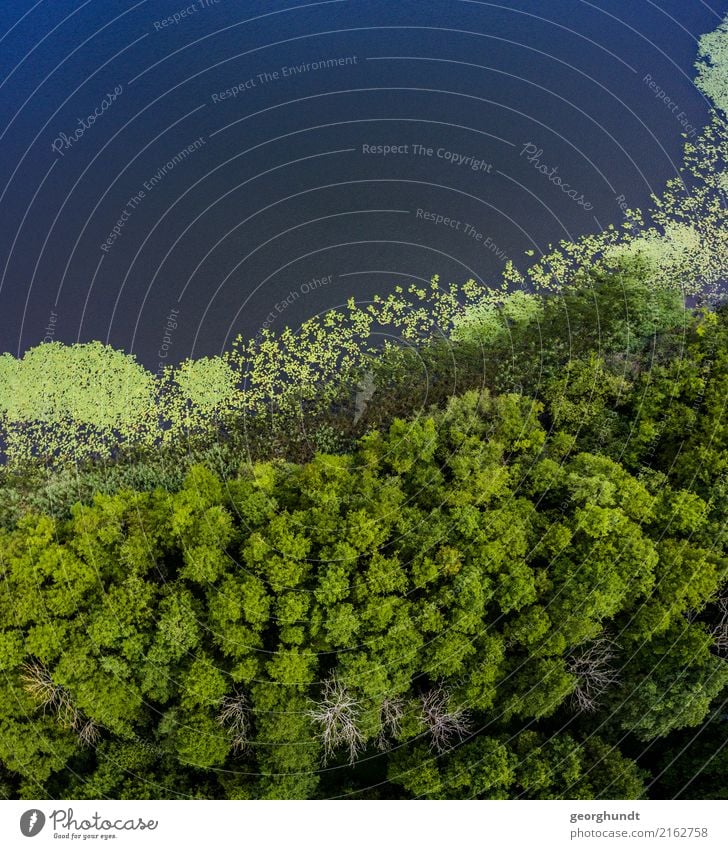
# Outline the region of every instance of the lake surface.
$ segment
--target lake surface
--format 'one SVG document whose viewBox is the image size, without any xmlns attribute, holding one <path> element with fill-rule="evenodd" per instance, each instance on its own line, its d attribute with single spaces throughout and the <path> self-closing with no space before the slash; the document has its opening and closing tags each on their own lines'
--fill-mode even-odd
<svg viewBox="0 0 728 849">
<path fill-rule="evenodd" d="M 135 354 L 146 366 L 220 352 L 240 333 L 252 337 L 264 326 L 277 330 L 355 298 L 360 301 L 437 273 L 444 282 L 495 281 L 507 258 L 524 267 L 526 252 L 622 221 L 624 206 L 642 207 L 678 169 L 684 137 L 707 120 L 708 104 L 692 83 L 698 37 L 716 27 L 728 8 L 724 0 L 564 0 L 490 3 L 461 0 L 286 2 L 58 0 L 4 1 L 0 10 L 0 339 L 2 350 L 18 354 L 43 340 L 88 341 L 96 338 Z"/>
</svg>

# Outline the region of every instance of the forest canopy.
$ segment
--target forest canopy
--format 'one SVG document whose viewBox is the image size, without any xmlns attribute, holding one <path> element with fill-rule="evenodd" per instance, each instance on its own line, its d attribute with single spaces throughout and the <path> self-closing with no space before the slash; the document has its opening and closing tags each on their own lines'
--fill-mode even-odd
<svg viewBox="0 0 728 849">
<path fill-rule="evenodd" d="M 297 330 L 238 340 L 230 352 L 169 367 L 159 379 L 125 353 L 99 343 L 65 346 L 56 342 L 0 359 L 0 792 L 5 798 L 360 798 L 495 799 L 726 798 L 728 663 L 728 310 L 723 293 L 728 265 L 726 77 L 726 24 L 700 41 L 697 84 L 716 106 L 709 123 L 685 148 L 684 168 L 646 213 L 629 209 L 622 225 L 553 247 L 522 271 L 509 262 L 498 285 L 417 285 L 310 320 Z M 400 343 L 374 344 L 382 327 Z"/>
<path fill-rule="evenodd" d="M 0 713 L 0 775 L 6 796 L 100 797 L 307 798 L 322 796 L 460 798 L 633 798 L 679 792 L 684 736 L 698 733 L 703 744 L 725 733 L 727 595 L 726 523 L 728 314 L 724 310 L 690 313 L 667 295 L 656 304 L 635 273 L 593 281 L 604 306 L 620 295 L 632 307 L 627 317 L 609 309 L 598 349 L 585 340 L 566 362 L 559 344 L 563 299 L 544 302 L 538 325 L 546 361 L 534 369 L 530 322 L 512 323 L 509 345 L 512 372 L 499 367 L 492 382 L 520 380 L 522 393 L 471 387 L 409 420 L 395 414 L 410 403 L 411 381 L 397 396 L 397 359 L 390 363 L 392 415 L 342 453 L 317 452 L 308 462 L 240 460 L 234 475 L 195 461 L 164 486 L 95 488 L 79 502 L 71 487 L 46 510 L 27 504 L 6 515 L 0 542 L 0 661 L 4 682 Z M 569 320 L 589 322 L 594 300 L 573 292 Z M 482 344 L 461 342 L 465 365 Z"/>
</svg>

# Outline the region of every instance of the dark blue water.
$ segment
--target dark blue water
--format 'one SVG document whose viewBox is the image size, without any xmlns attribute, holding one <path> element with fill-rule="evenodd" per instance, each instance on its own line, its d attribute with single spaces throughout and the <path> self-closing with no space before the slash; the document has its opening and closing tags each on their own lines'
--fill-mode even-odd
<svg viewBox="0 0 728 849">
<path fill-rule="evenodd" d="M 265 325 L 278 330 L 354 297 L 363 301 L 396 285 L 440 274 L 443 281 L 496 280 L 507 258 L 524 266 L 524 251 L 620 222 L 623 205 L 643 206 L 678 169 L 684 133 L 706 121 L 708 105 L 692 83 L 698 36 L 715 28 L 728 8 L 726 0 L 566 0 L 501 2 L 347 0 L 309 3 L 185 0 L 5 0 L 0 7 L 0 192 L 0 348 L 17 354 L 44 339 L 108 341 L 155 369 L 166 325 L 170 360 L 219 352 L 239 333 L 254 335 Z M 569 185 L 570 195 L 536 169 L 542 164 Z"/>
</svg>

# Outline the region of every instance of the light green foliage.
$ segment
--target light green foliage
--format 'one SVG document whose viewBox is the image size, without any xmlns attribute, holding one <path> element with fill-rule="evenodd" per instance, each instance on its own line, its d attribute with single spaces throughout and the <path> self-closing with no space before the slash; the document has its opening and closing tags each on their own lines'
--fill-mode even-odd
<svg viewBox="0 0 728 849">
<path fill-rule="evenodd" d="M 523 731 L 508 740 L 485 736 L 443 758 L 433 758 L 423 745 L 411 751 L 402 750 L 393 757 L 389 772 L 390 781 L 402 785 L 411 797 L 431 799 L 501 799 L 505 798 L 578 799 L 609 798 L 632 799 L 641 797 L 645 792 L 644 779 L 639 769 L 598 737 L 592 737 L 582 745 L 566 733 L 549 738 L 530 731 Z"/>
<path fill-rule="evenodd" d="M 449 336 L 455 341 L 488 346 L 508 338 L 511 328 L 529 324 L 538 320 L 543 308 L 542 300 L 535 295 L 519 290 L 501 295 L 501 299 L 496 299 L 493 293 L 483 293 L 480 301 L 467 305 L 462 312 L 454 316 L 452 330 Z"/>
<path fill-rule="evenodd" d="M 72 462 L 90 456 L 108 457 L 119 440 L 145 446 L 157 436 L 154 377 L 130 357 L 98 342 L 68 346 L 53 342 L 31 349 L 17 362 L 8 354 L 2 356 L 0 370 L 0 416 L 2 420 L 8 460 L 12 463 L 26 462 L 37 455 L 45 460 L 58 456 Z"/>
<path fill-rule="evenodd" d="M 241 391 L 238 387 L 238 376 L 224 359 L 219 357 L 186 360 L 176 368 L 168 368 L 161 388 L 161 411 L 169 426 L 165 429 L 162 438 L 169 443 L 199 432 L 206 433 L 212 432 L 233 414 L 241 409 L 242 403 Z"/>
<path fill-rule="evenodd" d="M 233 537 L 233 521 L 229 512 L 218 503 L 222 500 L 222 488 L 219 481 L 205 468 L 193 467 L 182 490 L 172 498 L 171 530 L 184 552 L 184 574 L 192 580 L 204 583 L 215 581 L 224 569 L 228 559 L 226 549 Z"/>
<path fill-rule="evenodd" d="M 696 227 L 688 223 L 667 222 L 663 233 L 652 229 L 643 235 L 635 236 L 629 243 L 606 252 L 606 258 L 624 260 L 639 258 L 648 266 L 650 280 L 668 280 L 689 285 L 695 278 L 695 269 L 707 261 L 702 235 Z"/>
<path fill-rule="evenodd" d="M 30 514 L 13 528 L 0 531 L 0 664 L 10 687 L 0 705 L 0 757 L 19 789 L 30 782 L 84 796 L 108 786 L 116 793 L 153 792 L 92 758 L 91 751 L 124 751 L 129 763 L 145 763 L 167 793 L 202 780 L 203 794 L 295 799 L 335 792 L 328 784 L 342 768 L 365 778 L 369 761 L 409 794 L 430 797 L 591 797 L 602 792 L 638 796 L 643 785 L 634 765 L 603 741 L 539 737 L 540 723 L 563 722 L 580 709 L 574 693 L 590 692 L 578 662 L 607 632 L 620 635 L 610 656 L 624 667 L 593 698 L 596 722 L 628 729 L 646 741 L 701 722 L 727 679 L 707 626 L 685 624 L 685 612 L 707 609 L 727 577 L 725 559 L 700 544 L 712 517 L 708 500 L 662 481 L 656 493 L 614 459 L 584 451 L 553 460 L 542 404 L 521 396 L 470 392 L 453 399 L 445 410 L 408 422 L 396 418 L 386 432 L 369 434 L 350 456 L 321 455 L 305 465 L 260 463 L 225 483 L 206 466 L 193 466 L 178 493 L 121 491 L 75 507 L 67 520 Z M 64 765 L 87 758 L 69 786 Z M 507 736 L 532 721 L 536 735 Z M 467 739 L 469 728 L 493 727 L 493 732 Z M 596 757 L 605 769 L 591 773 Z"/>
<path fill-rule="evenodd" d="M 618 703 L 622 725 L 644 741 L 665 735 L 670 731 L 699 724 L 707 716 L 710 704 L 721 692 L 728 682 L 728 666 L 725 661 L 711 653 L 712 639 L 702 626 L 689 624 L 683 621 L 676 624 L 652 641 L 628 663 L 624 671 L 623 690 L 612 695 L 614 705 Z"/>
<path fill-rule="evenodd" d="M 699 72 L 696 84 L 706 96 L 712 100 L 715 105 L 728 115 L 728 16 L 715 31 L 700 37 L 698 50 L 699 58 L 696 66 Z"/>
</svg>

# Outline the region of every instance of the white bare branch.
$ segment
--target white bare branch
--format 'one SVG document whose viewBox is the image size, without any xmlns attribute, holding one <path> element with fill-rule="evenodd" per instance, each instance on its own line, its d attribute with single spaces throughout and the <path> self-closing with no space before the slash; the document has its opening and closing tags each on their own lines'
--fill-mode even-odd
<svg viewBox="0 0 728 849">
<path fill-rule="evenodd" d="M 387 749 L 389 740 L 395 740 L 398 736 L 401 730 L 401 724 L 404 713 L 404 699 L 395 696 L 385 698 L 380 707 L 380 718 L 381 730 L 377 737 L 376 742 L 378 748 L 383 752 Z"/>
<path fill-rule="evenodd" d="M 244 752 L 249 747 L 251 726 L 250 719 L 250 711 L 247 699 L 245 695 L 236 691 L 234 695 L 224 697 L 221 701 L 221 707 L 218 717 L 219 724 L 226 728 L 232 739 L 232 751 L 238 753 Z"/>
<path fill-rule="evenodd" d="M 80 743 L 84 746 L 93 747 L 97 744 L 100 738 L 100 731 L 97 725 L 91 720 L 87 720 L 81 723 L 77 731 L 77 735 Z"/>
<path fill-rule="evenodd" d="M 85 746 L 96 746 L 100 737 L 100 728 L 94 721 L 87 718 L 74 704 L 68 691 L 62 686 L 55 683 L 48 669 L 41 662 L 33 661 L 25 664 L 22 676 L 24 689 L 37 701 L 44 712 L 49 710 L 54 713 L 59 723 L 66 728 L 75 732 L 81 744 Z"/>
<path fill-rule="evenodd" d="M 721 617 L 717 624 L 711 629 L 711 632 L 716 650 L 721 653 L 728 653 L 728 595 L 724 595 L 719 598 L 716 603 L 717 610 Z"/>
<path fill-rule="evenodd" d="M 22 677 L 24 684 L 24 688 L 39 704 L 44 710 L 49 709 L 57 710 L 67 699 L 67 694 L 62 686 L 55 684 L 47 668 L 40 662 L 35 661 L 24 664 Z"/>
<path fill-rule="evenodd" d="M 360 702 L 350 694 L 345 685 L 333 677 L 324 683 L 322 698 L 307 714 L 319 727 L 319 736 L 323 745 L 325 763 L 332 757 L 336 749 L 344 745 L 348 751 L 348 762 L 354 764 L 358 754 L 364 746 L 365 740 L 357 725 L 360 714 Z"/>
<path fill-rule="evenodd" d="M 439 686 L 425 694 L 421 697 L 423 713 L 421 721 L 431 734 L 431 745 L 439 754 L 451 748 L 456 739 L 463 740 L 470 730 L 470 719 L 466 710 L 462 708 L 453 708 L 449 706 L 450 695 L 443 687 Z"/>
<path fill-rule="evenodd" d="M 619 683 L 619 678 L 612 664 L 616 656 L 618 648 L 607 636 L 601 636 L 570 654 L 567 663 L 567 670 L 578 679 L 572 695 L 572 703 L 578 712 L 590 712 L 596 710 L 600 702 L 600 698 L 609 687 Z"/>
</svg>

